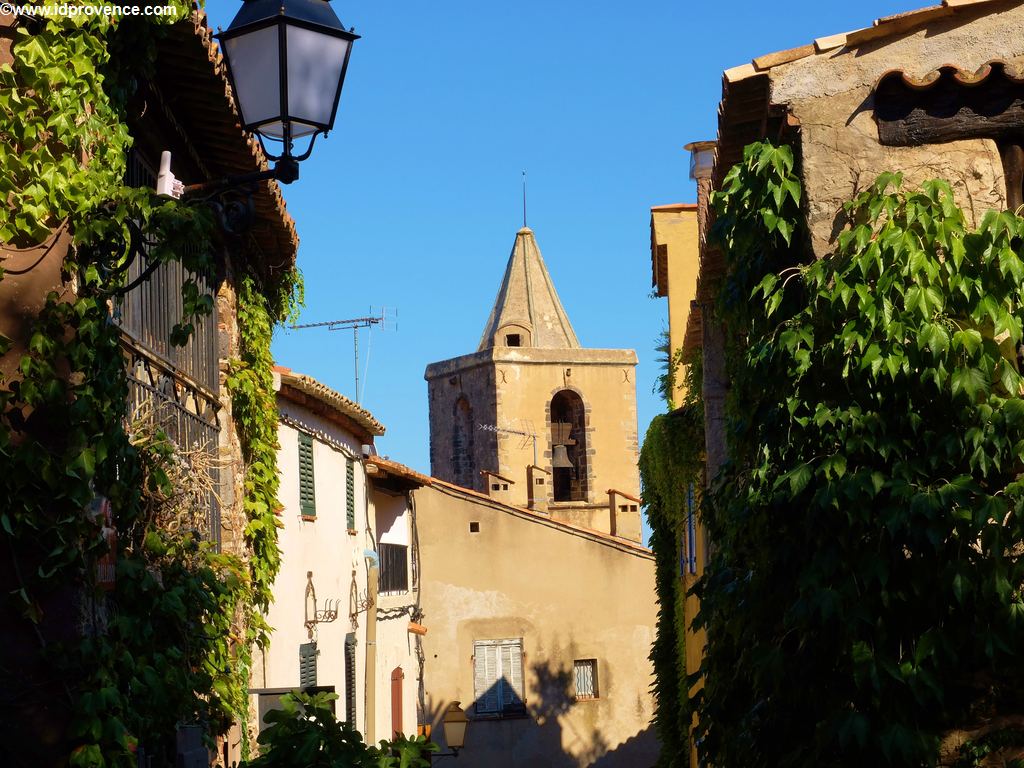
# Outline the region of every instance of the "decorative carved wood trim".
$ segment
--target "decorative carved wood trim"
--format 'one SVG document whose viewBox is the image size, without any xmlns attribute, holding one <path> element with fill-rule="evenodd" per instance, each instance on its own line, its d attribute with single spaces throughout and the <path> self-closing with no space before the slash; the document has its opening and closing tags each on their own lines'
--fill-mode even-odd
<svg viewBox="0 0 1024 768">
<path fill-rule="evenodd" d="M 902 72 L 896 71 L 883 76 L 876 87 L 874 95 L 874 110 L 881 144 L 891 146 L 918 146 L 964 139 L 989 138 L 1002 141 L 1024 136 L 1024 78 L 1018 77 L 1001 62 L 992 62 L 973 75 L 963 73 L 954 67 L 944 67 L 920 81 L 909 80 Z"/>
</svg>

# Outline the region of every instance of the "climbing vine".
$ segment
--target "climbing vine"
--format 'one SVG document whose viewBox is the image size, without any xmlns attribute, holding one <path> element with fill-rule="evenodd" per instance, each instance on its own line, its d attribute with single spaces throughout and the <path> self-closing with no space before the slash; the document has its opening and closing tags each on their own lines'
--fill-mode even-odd
<svg viewBox="0 0 1024 768">
<path fill-rule="evenodd" d="M 697 698 L 704 757 L 718 766 L 935 765 L 947 733 L 1021 714 L 1024 563 L 1024 407 L 1016 352 L 1024 317 L 1024 220 L 1010 212 L 988 212 L 976 226 L 969 224 L 945 181 L 932 181 L 906 192 L 899 174 L 884 174 L 845 207 L 847 223 L 834 252 L 817 261 L 810 257 L 800 208 L 801 190 L 790 148 L 755 143 L 726 178 L 715 199 L 717 239 L 728 263 L 718 309 L 729 332 L 729 462 L 716 480 L 704 517 L 714 549 L 698 591 L 709 642 L 703 666 L 704 691 Z"/>
<path fill-rule="evenodd" d="M 689 735 L 691 726 L 690 687 L 686 667 L 686 624 L 684 606 L 686 597 L 680 565 L 689 499 L 698 497 L 703 475 L 704 431 L 700 355 L 683 359 L 681 352 L 673 357 L 684 360 L 684 403 L 679 409 L 655 417 L 648 428 L 640 455 L 642 493 L 651 535 L 650 545 L 655 555 L 655 578 L 659 607 L 655 638 L 650 657 L 655 669 L 656 727 L 662 747 L 659 765 L 665 768 L 688 768 L 690 761 Z"/>
<path fill-rule="evenodd" d="M 130 411 L 120 332 L 111 320 L 110 294 L 124 283 L 124 244 L 137 232 L 148 244 L 148 259 L 181 262 L 191 275 L 182 288 L 183 311 L 169 341 L 184 345 L 193 331 L 196 318 L 210 313 L 215 302 L 198 287 L 218 274 L 211 244 L 213 224 L 207 209 L 154 198 L 150 191 L 125 186 L 126 157 L 132 143 L 128 128 L 128 105 L 152 65 L 162 24 L 189 16 L 191 3 L 175 0 L 176 16 L 78 16 L 19 24 L 12 44 L 13 63 L 0 66 L 0 237 L 5 249 L 45 255 L 65 233 L 72 242 L 62 268 L 66 291 L 51 293 L 33 321 L 24 346 L 0 336 L 0 364 L 8 374 L 0 394 L 0 543 L 4 550 L 3 578 L 15 588 L 0 597 L 0 610 L 10 644 L 0 668 L 7 759 L 14 765 L 35 765 L 39 756 L 63 753 L 74 766 L 135 766 L 139 749 L 159 760 L 171 749 L 178 724 L 201 723 L 210 734 L 223 733 L 235 718 L 247 719 L 249 639 L 266 638 L 260 619 L 279 560 L 272 512 L 277 506 L 274 405 L 269 378 L 271 325 L 285 316 L 302 283 L 294 270 L 268 284 L 244 274 L 241 281 L 242 359 L 233 369 L 234 393 L 246 463 L 247 559 L 218 551 L 202 534 L 205 523 L 197 518 L 211 489 L 194 487 L 203 453 L 191 454 L 167 438 L 156 415 Z M 111 554 L 101 510 L 107 501 L 113 510 L 119 537 L 113 590 L 105 595 L 97 578 L 98 565 Z"/>
</svg>

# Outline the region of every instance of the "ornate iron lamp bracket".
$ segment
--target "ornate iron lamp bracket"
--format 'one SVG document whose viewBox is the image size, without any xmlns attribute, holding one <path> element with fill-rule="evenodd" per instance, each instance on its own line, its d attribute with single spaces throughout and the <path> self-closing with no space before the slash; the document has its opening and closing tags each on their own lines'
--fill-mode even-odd
<svg viewBox="0 0 1024 768">
<path fill-rule="evenodd" d="M 308 571 L 304 602 L 305 602 L 305 617 L 304 626 L 306 627 L 309 639 L 312 640 L 316 626 L 320 624 L 331 623 L 338 619 L 340 600 L 326 599 L 323 609 L 318 609 L 315 589 L 312 578 L 312 571 Z"/>
</svg>

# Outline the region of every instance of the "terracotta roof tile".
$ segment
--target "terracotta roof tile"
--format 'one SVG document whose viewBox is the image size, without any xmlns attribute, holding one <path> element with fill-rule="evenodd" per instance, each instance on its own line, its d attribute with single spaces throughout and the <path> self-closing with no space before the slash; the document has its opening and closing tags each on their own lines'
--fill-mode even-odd
<svg viewBox="0 0 1024 768">
<path fill-rule="evenodd" d="M 280 376 L 282 387 L 286 385 L 299 392 L 314 398 L 330 408 L 337 413 L 351 420 L 374 436 L 384 435 L 385 428 L 370 412 L 343 395 L 311 377 L 291 371 L 291 369 L 275 366 L 275 373 Z M 287 392 L 282 392 L 282 396 L 287 397 Z"/>
<path fill-rule="evenodd" d="M 954 15 L 962 9 L 971 9 L 984 4 L 1019 4 L 1022 0 L 945 0 L 940 4 L 875 19 L 871 26 L 848 32 L 829 35 L 815 39 L 812 44 L 767 54 L 754 58 L 752 62 L 725 70 L 724 75 L 726 82 L 733 83 L 767 71 L 775 67 L 817 54 L 843 47 L 853 47 L 869 41 L 905 32 L 935 19 Z"/>
<path fill-rule="evenodd" d="M 443 481 L 437 478 L 430 478 L 432 486 L 446 492 L 453 492 L 466 497 L 480 499 L 500 510 L 522 518 L 580 535 L 593 540 L 653 558 L 653 553 L 650 549 L 632 541 L 588 528 L 552 518 L 550 515 L 500 502 L 485 494 Z"/>
<path fill-rule="evenodd" d="M 421 486 L 428 486 L 433 484 L 434 479 L 426 475 L 424 475 L 400 463 L 378 456 L 371 456 L 366 458 L 365 462 L 367 466 L 377 467 L 380 470 L 388 474 L 412 481 Z"/>
</svg>

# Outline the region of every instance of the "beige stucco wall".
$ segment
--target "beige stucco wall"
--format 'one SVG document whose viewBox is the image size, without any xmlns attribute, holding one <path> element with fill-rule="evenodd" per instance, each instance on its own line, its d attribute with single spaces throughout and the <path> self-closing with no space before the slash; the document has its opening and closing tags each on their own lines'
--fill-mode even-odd
<svg viewBox="0 0 1024 768">
<path fill-rule="evenodd" d="M 318 605 L 322 610 L 327 600 L 341 600 L 337 621 L 316 626 L 314 634 L 318 650 L 317 685 L 334 687 L 340 697 L 335 706 L 340 717 L 346 712 L 344 664 L 345 634 L 355 632 L 357 636 L 357 727 L 362 731 L 365 721 L 365 688 L 366 610 L 351 617 L 352 590 L 365 598 L 367 586 L 367 571 L 363 550 L 373 546 L 366 529 L 366 480 L 360 457 L 360 440 L 332 423 L 281 397 L 277 398 L 280 413 L 278 462 L 281 481 L 279 497 L 283 505 L 278 541 L 281 552 L 281 567 L 273 587 L 274 601 L 266 618 L 273 630 L 267 651 L 254 650 L 253 688 L 296 688 L 299 683 L 299 645 L 310 642 L 304 622 L 307 572 L 312 570 Z M 298 445 L 299 428 L 313 436 L 314 476 L 317 514 L 315 520 L 304 520 L 299 512 Z M 346 519 L 346 453 L 355 459 L 356 535 L 348 534 Z"/>
<path fill-rule="evenodd" d="M 643 768 L 653 765 L 659 751 L 650 723 L 653 710 L 652 667 L 648 659 L 656 620 L 653 555 L 640 546 L 571 529 L 538 514 L 514 509 L 443 484 L 415 491 L 422 560 L 421 597 L 428 633 L 422 638 L 425 657 L 425 709 L 435 724 L 434 737 L 443 741 L 439 720 L 450 702 L 456 699 L 473 719 L 473 643 L 477 640 L 523 638 L 527 717 L 504 720 L 477 720 L 471 723 L 460 764 L 479 766 L 625 766 Z M 576 702 L 572 686 L 573 661 L 592 658 L 598 661 L 599 699 Z M 469 522 L 479 522 L 479 533 L 470 533 Z"/>
<path fill-rule="evenodd" d="M 394 495 L 378 490 L 371 493 L 371 508 L 378 542 L 409 547 L 409 591 L 399 594 L 379 595 L 376 610 L 377 617 L 376 638 L 376 676 L 375 717 L 372 728 L 368 727 L 365 733 L 366 740 L 372 743 L 392 737 L 392 714 L 391 677 L 393 670 L 400 669 L 402 674 L 401 731 L 407 735 L 416 736 L 418 721 L 417 707 L 420 670 L 416 655 L 415 636 L 408 632 L 411 615 L 418 605 L 418 591 L 411 568 L 412 518 L 406 495 Z"/>
<path fill-rule="evenodd" d="M 788 105 L 800 122 L 803 172 L 814 251 L 820 256 L 831 250 L 830 244 L 842 225 L 841 205 L 885 171 L 903 171 L 908 189 L 930 178 L 943 178 L 952 183 L 959 203 L 975 221 L 989 208 L 1002 208 L 1005 202 L 1005 183 L 999 155 L 994 142 L 982 139 L 916 147 L 884 147 L 879 145 L 872 104 L 872 87 L 885 72 L 901 69 L 916 78 L 949 63 L 972 73 L 992 59 L 1019 60 L 1024 54 L 1024 7 L 1007 7 L 994 11 L 988 2 L 973 13 L 963 11 L 955 17 L 937 20 L 913 31 L 845 50 L 841 49 L 812 56 L 770 69 L 772 103 Z"/>
<path fill-rule="evenodd" d="M 391 738 L 391 671 L 397 667 L 405 674 L 402 708 L 402 731 L 415 736 L 417 723 L 416 694 L 419 683 L 419 664 L 408 631 L 409 615 L 416 602 L 416 591 L 378 597 L 376 605 L 367 606 L 369 569 L 366 552 L 376 550 L 378 541 L 409 546 L 411 518 L 406 495 L 386 493 L 369 485 L 361 453 L 363 439 L 279 395 L 278 400 L 281 421 L 278 432 L 281 512 L 279 540 L 283 563 L 273 587 L 274 597 L 267 619 L 273 630 L 267 651 L 254 650 L 253 688 L 293 688 L 299 685 L 298 646 L 309 641 L 305 622 L 306 573 L 312 571 L 319 607 L 323 610 L 327 599 L 340 601 L 337 620 L 317 625 L 314 635 L 318 647 L 317 686 L 333 686 L 339 697 L 335 708 L 340 718 L 345 715 L 347 689 L 344 670 L 345 635 L 356 633 L 356 727 L 368 742 Z M 298 430 L 313 435 L 316 520 L 304 520 L 299 512 Z M 355 487 L 355 531 L 348 531 L 346 515 L 346 457 L 354 459 Z M 376 621 L 375 637 L 368 637 L 368 621 Z M 371 690 L 367 689 L 367 666 L 373 668 Z M 369 653 L 375 654 L 375 665 L 366 664 Z"/>
<path fill-rule="evenodd" d="M 607 493 L 612 488 L 635 496 L 639 494 L 637 417 L 635 387 L 636 354 L 631 350 L 495 348 L 429 366 L 427 372 L 430 408 L 432 474 L 449 481 L 453 476 L 450 463 L 453 422 L 451 415 L 457 399 L 464 395 L 474 408 L 475 490 L 485 491 L 479 469 L 495 471 L 515 481 L 505 498 L 511 505 L 528 506 L 527 467 L 534 462 L 533 440 L 519 435 L 488 432 L 478 428 L 481 423 L 537 434 L 537 464 L 551 471 L 550 403 L 556 392 L 569 389 L 581 396 L 586 408 L 588 490 L 586 503 L 551 504 L 551 514 L 606 532 L 612 531 Z"/>
</svg>

